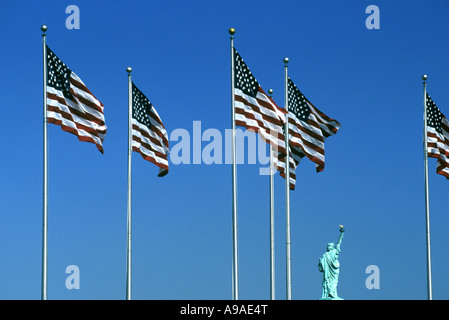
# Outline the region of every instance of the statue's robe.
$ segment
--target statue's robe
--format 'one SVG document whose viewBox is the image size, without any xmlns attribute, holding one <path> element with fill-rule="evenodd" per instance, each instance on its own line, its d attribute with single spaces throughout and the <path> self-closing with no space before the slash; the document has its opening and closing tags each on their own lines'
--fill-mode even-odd
<svg viewBox="0 0 449 320">
<path fill-rule="evenodd" d="M 324 254 L 322 258 L 319 259 L 318 267 L 320 272 L 323 272 L 322 289 L 322 299 L 339 299 L 337 292 L 337 288 L 340 263 L 339 265 L 338 257 L 340 250 L 339 245 Z"/>
</svg>

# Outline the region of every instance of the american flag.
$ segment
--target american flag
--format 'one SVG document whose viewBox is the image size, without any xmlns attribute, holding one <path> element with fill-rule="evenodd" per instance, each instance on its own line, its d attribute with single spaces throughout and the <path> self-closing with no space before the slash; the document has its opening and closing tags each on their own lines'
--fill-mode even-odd
<svg viewBox="0 0 449 320">
<path fill-rule="evenodd" d="M 103 142 L 107 129 L 103 112 L 104 108 L 103 104 L 93 95 L 78 76 L 71 70 L 46 46 L 47 80 L 47 122 L 62 126 L 62 130 L 69 132 L 78 136 L 78 140 L 94 143 L 99 151 L 103 154 Z"/>
<path fill-rule="evenodd" d="M 290 188 L 294 190 L 295 182 L 295 169 L 303 157 L 306 156 L 316 164 L 316 171 L 320 172 L 324 170 L 325 161 L 324 150 L 324 143 L 327 137 L 336 134 L 341 125 L 338 121 L 330 118 L 315 107 L 301 92 L 293 82 L 289 76 L 287 85 L 288 95 L 289 123 L 290 180 Z M 279 156 L 281 165 L 279 169 L 282 176 L 285 177 L 285 153 Z M 292 161 L 294 162 L 292 167 Z"/>
<path fill-rule="evenodd" d="M 235 121 L 236 125 L 241 126 L 259 133 L 264 140 L 274 146 L 280 152 L 285 152 L 285 144 L 282 130 L 282 126 L 285 121 L 285 111 L 276 105 L 272 98 L 267 95 L 261 87 L 235 48 L 234 49 L 234 86 L 235 108 Z"/>
<path fill-rule="evenodd" d="M 140 153 L 143 158 L 157 165 L 160 169 L 158 176 L 161 177 L 167 174 L 169 169 L 168 164 L 169 145 L 167 132 L 157 112 L 152 104 L 144 94 L 132 82 L 132 150 Z"/>
<path fill-rule="evenodd" d="M 449 179 L 449 122 L 431 98 L 429 94 L 426 93 L 427 135 L 427 147 L 428 157 L 438 158 L 436 172 L 444 176 Z"/>
</svg>

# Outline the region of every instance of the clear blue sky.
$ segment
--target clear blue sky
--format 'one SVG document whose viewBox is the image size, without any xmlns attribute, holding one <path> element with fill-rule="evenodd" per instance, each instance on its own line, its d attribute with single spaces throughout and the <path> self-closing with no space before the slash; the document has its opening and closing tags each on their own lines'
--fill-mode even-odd
<svg viewBox="0 0 449 320">
<path fill-rule="evenodd" d="M 449 0 L 417 1 L 227 1 L 79 1 L 1 2 L 0 19 L 3 48 L 0 52 L 1 141 L 0 180 L 1 185 L 0 244 L 0 299 L 40 299 L 42 234 L 42 154 L 42 47 L 40 25 L 48 25 L 47 45 L 67 64 L 105 106 L 107 132 L 102 156 L 93 144 L 81 142 L 55 125 L 49 124 L 49 156 L 48 299 L 125 299 L 126 262 L 127 94 L 126 66 L 133 67 L 133 80 L 157 109 L 170 135 L 175 129 L 187 129 L 193 142 L 193 121 L 201 121 L 201 130 L 218 129 L 223 135 L 231 126 L 231 97 L 229 27 L 236 27 L 235 46 L 264 89 L 273 88 L 275 101 L 283 107 L 283 57 L 290 57 L 289 76 L 319 109 L 343 124 L 339 132 L 326 141 L 326 169 L 316 174 L 314 164 L 305 158 L 297 170 L 297 189 L 291 193 L 292 272 L 292 299 L 318 299 L 321 294 L 321 275 L 316 266 L 328 242 L 337 240 L 339 223 L 346 228 L 340 258 L 341 270 L 338 292 L 345 299 L 426 299 L 426 252 L 422 131 L 423 100 L 421 74 L 428 73 L 428 91 L 442 112 L 449 116 Z M 170 164 L 170 174 L 157 179 L 157 167 L 133 153 L 133 299 L 232 299 L 231 164 Z M 269 299 L 269 178 L 258 174 L 262 164 L 246 164 L 238 165 L 238 214 L 240 299 Z M 447 204 L 449 181 L 435 173 L 436 161 L 429 159 L 430 212 L 434 299 L 449 299 L 448 282 L 449 213 Z M 276 299 L 285 299 L 285 180 L 275 175 Z M 380 30 L 367 30 L 365 8 L 372 3 L 380 8 Z M 80 30 L 67 30 L 65 8 L 73 3 L 80 9 Z M 67 290 L 65 267 L 76 264 L 80 270 L 80 290 Z M 380 269 L 380 289 L 367 290 L 365 268 L 374 264 Z"/>
</svg>

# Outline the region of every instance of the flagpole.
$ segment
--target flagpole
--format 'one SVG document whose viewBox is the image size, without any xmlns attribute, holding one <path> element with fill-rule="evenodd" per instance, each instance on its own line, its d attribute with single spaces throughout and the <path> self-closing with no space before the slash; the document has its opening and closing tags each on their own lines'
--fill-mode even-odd
<svg viewBox="0 0 449 320">
<path fill-rule="evenodd" d="M 424 137 L 423 141 L 424 151 L 424 156 L 425 178 L 425 199 L 426 221 L 426 242 L 427 264 L 427 296 L 428 300 L 432 300 L 432 290 L 431 267 L 430 239 L 430 229 L 429 206 L 429 202 L 428 179 L 428 165 L 427 136 L 427 113 L 426 106 L 427 108 L 426 89 L 426 85 L 427 75 L 423 75 L 422 78 L 423 82 L 424 100 Z"/>
<path fill-rule="evenodd" d="M 48 163 L 48 152 L 47 119 L 47 104 L 46 100 L 47 84 L 47 67 L 46 58 L 47 54 L 46 47 L 46 32 L 48 28 L 46 25 L 41 25 L 43 49 L 43 150 L 43 220 L 42 253 L 42 267 L 41 300 L 47 300 L 47 285 L 48 253 L 48 248 L 47 244 L 48 238 Z"/>
<path fill-rule="evenodd" d="M 234 78 L 234 37 L 235 31 L 234 27 L 229 29 L 231 48 L 231 83 L 232 121 L 232 225 L 233 247 L 233 264 L 232 275 L 233 279 L 232 286 L 232 296 L 233 300 L 239 300 L 238 295 L 239 291 L 238 286 L 238 244 L 237 240 L 238 236 L 237 211 L 237 192 L 236 188 L 237 178 L 237 168 L 235 144 L 235 117 Z"/>
<path fill-rule="evenodd" d="M 274 152 L 273 147 L 270 142 L 269 146 L 270 150 L 270 177 L 269 181 L 270 187 L 269 185 L 270 193 L 270 296 L 271 300 L 275 300 L 275 256 L 274 252 L 275 248 L 274 237 L 275 233 L 274 232 Z M 271 88 L 267 91 L 272 99 L 273 90 Z"/>
<path fill-rule="evenodd" d="M 290 174 L 289 151 L 289 126 L 288 93 L 288 67 L 287 65 L 289 61 L 288 57 L 284 57 L 283 61 L 285 65 L 284 67 L 285 79 L 285 109 L 287 113 L 286 116 L 285 130 L 286 162 L 285 166 L 286 170 L 285 176 L 286 194 L 286 299 L 291 301 L 291 246 L 290 223 Z"/>
<path fill-rule="evenodd" d="M 127 66 L 128 80 L 128 176 L 127 199 L 127 263 L 126 286 L 126 299 L 131 301 L 131 167 L 132 145 L 132 81 L 131 76 L 132 68 Z"/>
</svg>

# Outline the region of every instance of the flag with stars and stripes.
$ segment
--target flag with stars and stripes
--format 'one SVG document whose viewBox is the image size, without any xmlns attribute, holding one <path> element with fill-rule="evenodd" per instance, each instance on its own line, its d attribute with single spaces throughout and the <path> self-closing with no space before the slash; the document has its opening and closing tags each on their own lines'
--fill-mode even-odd
<svg viewBox="0 0 449 320">
<path fill-rule="evenodd" d="M 315 107 L 301 92 L 293 82 L 289 76 L 287 83 L 288 97 L 289 125 L 290 172 L 290 188 L 294 190 L 295 180 L 294 170 L 304 156 L 308 157 L 310 160 L 316 164 L 316 171 L 320 172 L 324 170 L 325 162 L 324 141 L 329 137 L 337 133 L 341 125 L 338 121 L 330 118 Z M 282 159 L 286 156 L 281 154 L 279 157 L 281 159 L 280 163 L 282 164 Z M 284 177 L 282 166 L 279 170 Z M 294 166 L 291 165 L 293 159 Z"/>
<path fill-rule="evenodd" d="M 426 93 L 427 135 L 427 148 L 428 156 L 438 159 L 436 172 L 444 176 L 449 179 L 449 123 L 447 119 L 439 109 L 431 98 L 429 94 Z"/>
<path fill-rule="evenodd" d="M 62 126 L 62 130 L 77 135 L 79 140 L 94 143 L 99 151 L 103 154 L 103 143 L 107 129 L 103 112 L 104 108 L 103 104 L 92 94 L 79 77 L 71 70 L 46 46 L 47 82 L 47 88 L 46 92 L 47 102 L 47 122 Z"/>
<path fill-rule="evenodd" d="M 233 48 L 234 56 L 234 86 L 235 108 L 235 124 L 241 126 L 259 133 L 263 140 L 271 144 L 280 152 L 285 151 L 285 145 L 282 127 L 285 122 L 285 111 L 276 105 L 272 98 L 267 95 L 257 81 L 252 73 L 235 48 Z"/>
<path fill-rule="evenodd" d="M 161 177 L 167 174 L 169 169 L 168 164 L 169 145 L 167 132 L 157 112 L 152 104 L 144 94 L 132 82 L 132 150 L 140 153 L 143 158 L 153 163 L 160 168 L 158 176 Z"/>
</svg>

